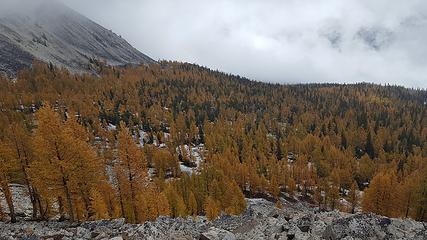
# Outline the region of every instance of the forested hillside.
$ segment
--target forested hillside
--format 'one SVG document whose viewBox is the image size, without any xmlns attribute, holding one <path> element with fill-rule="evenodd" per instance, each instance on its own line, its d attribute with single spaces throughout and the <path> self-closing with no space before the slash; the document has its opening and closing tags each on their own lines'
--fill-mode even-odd
<svg viewBox="0 0 427 240">
<path fill-rule="evenodd" d="M 365 211 L 393 217 L 408 217 L 427 222 L 427 91 L 366 84 L 344 85 L 321 84 L 313 85 L 277 85 L 256 82 L 193 65 L 173 62 L 162 62 L 158 65 L 116 68 L 99 65 L 98 76 L 74 75 L 52 66 L 35 63 L 32 70 L 21 71 L 16 80 L 0 78 L 0 187 L 5 196 L 9 207 L 0 212 L 10 211 L 13 220 L 13 199 L 9 190 L 10 183 L 24 184 L 28 189 L 33 207 L 33 219 L 48 219 L 56 215 L 72 221 L 124 217 L 131 223 L 153 220 L 159 215 L 182 216 L 206 214 L 211 220 L 223 212 L 230 214 L 240 214 L 246 207 L 244 197 L 259 196 L 274 200 L 282 196 L 292 200 L 296 196 L 325 210 L 339 209 L 343 211 L 353 212 L 361 208 Z"/>
</svg>

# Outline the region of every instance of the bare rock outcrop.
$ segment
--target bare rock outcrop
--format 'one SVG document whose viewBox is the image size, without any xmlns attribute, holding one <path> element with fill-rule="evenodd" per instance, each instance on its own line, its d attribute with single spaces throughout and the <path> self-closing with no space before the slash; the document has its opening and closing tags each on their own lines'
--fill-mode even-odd
<svg viewBox="0 0 427 240">
<path fill-rule="evenodd" d="M 3 0 L 0 12 L 0 71 L 13 76 L 18 70 L 30 67 L 33 61 L 37 60 L 67 68 L 73 72 L 90 72 L 91 66 L 97 61 L 104 61 L 109 65 L 142 64 L 155 63 L 152 59 L 140 52 L 129 44 L 126 40 L 66 6 L 59 1 L 53 0 Z"/>
<path fill-rule="evenodd" d="M 155 221 L 142 224 L 126 224 L 124 219 L 94 221 L 75 224 L 64 222 L 30 222 L 22 221 L 16 224 L 0 223 L 0 239 L 112 239 L 116 240 L 127 239 L 176 239 L 183 240 L 192 239 L 215 240 L 254 239 L 279 239 L 283 240 L 294 239 L 308 239 L 312 240 L 321 239 L 364 239 L 411 239 L 418 240 L 427 239 L 427 224 L 407 219 L 398 219 L 388 218 L 371 214 L 349 214 L 338 212 L 321 212 L 302 203 L 291 203 L 284 200 L 283 209 L 277 209 L 274 204 L 262 199 L 248 199 L 248 208 L 242 215 L 236 216 L 224 215 L 214 221 L 208 221 L 204 216 L 193 218 L 180 218 L 174 219 L 167 217 L 160 217 Z"/>
</svg>

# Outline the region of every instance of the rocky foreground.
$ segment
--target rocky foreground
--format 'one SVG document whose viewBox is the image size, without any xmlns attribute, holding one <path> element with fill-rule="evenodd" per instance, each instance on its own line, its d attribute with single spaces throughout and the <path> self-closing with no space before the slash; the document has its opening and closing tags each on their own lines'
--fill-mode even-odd
<svg viewBox="0 0 427 240">
<path fill-rule="evenodd" d="M 224 239 L 228 240 L 239 239 L 362 239 L 404 239 L 423 240 L 427 239 L 427 224 L 405 219 L 393 219 L 370 214 L 348 214 L 337 212 L 319 212 L 300 203 L 284 203 L 283 209 L 277 209 L 274 204 L 262 199 L 248 199 L 248 209 L 240 216 L 223 216 L 216 220 L 209 221 L 202 217 L 182 219 L 184 218 L 173 219 L 166 217 L 162 217 L 153 222 L 148 222 L 144 224 L 126 224 L 123 219 L 86 222 L 79 224 L 74 224 L 63 222 L 23 222 L 14 224 L 0 223 L 0 239 L 87 239 L 112 239 L 116 240 L 127 239 L 192 239 L 215 240 Z"/>
</svg>

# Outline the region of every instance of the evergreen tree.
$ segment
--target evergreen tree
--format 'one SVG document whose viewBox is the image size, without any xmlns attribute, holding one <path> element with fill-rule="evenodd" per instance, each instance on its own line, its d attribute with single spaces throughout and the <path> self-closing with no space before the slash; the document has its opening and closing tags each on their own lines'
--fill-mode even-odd
<svg viewBox="0 0 427 240">
<path fill-rule="evenodd" d="M 193 192 L 191 191 L 189 195 L 188 206 L 188 214 L 191 216 L 195 217 L 198 213 L 197 201 Z"/>
<path fill-rule="evenodd" d="M 227 187 L 221 202 L 222 202 L 224 207 L 223 208 L 227 214 L 236 215 L 238 215 L 243 212 L 246 208 L 246 202 L 243 194 L 239 187 L 234 180 L 231 180 L 226 182 Z"/>
<path fill-rule="evenodd" d="M 358 206 L 359 202 L 358 188 L 357 183 L 354 181 L 351 186 L 350 190 L 349 190 L 347 199 L 350 204 L 350 212 L 354 214 L 357 206 Z"/>
<path fill-rule="evenodd" d="M 426 221 L 427 219 L 427 163 L 426 165 L 424 160 L 424 166 L 420 171 L 420 179 L 418 183 L 415 187 L 416 187 L 415 201 L 414 205 L 415 205 L 416 216 L 415 218 L 420 221 Z"/>
<path fill-rule="evenodd" d="M 373 141 L 371 134 L 371 131 L 368 131 L 368 135 L 367 136 L 365 150 L 367 154 L 368 154 L 371 159 L 373 159 L 376 155 L 374 146 Z"/>
<path fill-rule="evenodd" d="M 72 222 L 75 218 L 75 211 L 73 203 L 73 199 L 70 180 L 71 175 L 74 174 L 73 169 L 73 158 L 76 151 L 69 146 L 74 146 L 73 139 L 69 131 L 65 131 L 63 122 L 58 114 L 52 110 L 50 106 L 48 104 L 37 112 L 37 117 L 38 127 L 34 137 L 34 147 L 35 159 L 30 166 L 30 177 L 43 196 L 51 201 L 55 198 L 58 202 L 61 219 L 65 219 L 64 210 L 64 198 L 66 202 L 65 208 L 68 212 L 68 216 Z"/>
<path fill-rule="evenodd" d="M 204 206 L 204 210 L 207 217 L 210 220 L 216 219 L 220 214 L 221 212 L 221 210 L 218 203 L 211 197 L 209 195 L 205 201 Z"/>
<path fill-rule="evenodd" d="M 142 150 L 137 146 L 133 140 L 130 131 L 122 121 L 120 124 L 120 130 L 118 136 L 118 146 L 119 152 L 118 157 L 118 162 L 115 168 L 119 186 L 119 193 L 123 207 L 122 208 L 122 216 L 132 223 L 138 223 L 140 222 L 138 210 L 137 194 L 142 190 L 142 186 L 144 186 L 145 180 L 147 174 L 146 161 Z"/>
<path fill-rule="evenodd" d="M 37 202 L 39 201 L 37 191 L 31 182 L 29 176 L 29 167 L 32 160 L 31 136 L 24 128 L 21 124 L 11 124 L 6 132 L 6 138 L 8 141 L 13 153 L 13 157 L 17 163 L 18 167 L 23 175 L 23 180 L 27 188 L 32 206 L 32 217 L 35 221 L 37 218 L 38 206 Z"/>
<path fill-rule="evenodd" d="M 396 209 L 396 202 L 394 190 L 397 183 L 396 175 L 392 173 L 378 173 L 372 180 L 368 188 L 365 192 L 362 204 L 364 212 L 371 212 L 387 216 L 394 216 Z"/>
<path fill-rule="evenodd" d="M 12 223 L 16 222 L 16 217 L 12 194 L 9 184 L 10 183 L 8 174 L 11 170 L 13 167 L 12 156 L 11 149 L 7 148 L 7 147 L 4 143 L 0 142 L 0 189 L 1 191 L 4 195 L 9 211 L 9 216 Z"/>
</svg>

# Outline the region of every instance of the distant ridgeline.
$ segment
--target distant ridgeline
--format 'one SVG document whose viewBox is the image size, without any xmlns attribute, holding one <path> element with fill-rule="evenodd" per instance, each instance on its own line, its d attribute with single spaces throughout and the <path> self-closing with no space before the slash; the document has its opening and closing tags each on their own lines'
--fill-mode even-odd
<svg viewBox="0 0 427 240">
<path fill-rule="evenodd" d="M 96 61 L 104 61 L 110 65 L 141 64 L 153 64 L 153 60 L 130 45 L 126 40 L 109 30 L 94 22 L 56 0 L 2 0 L 0 11 L 0 74 L 5 73 L 9 76 L 15 76 L 19 70 L 30 67 L 34 60 L 50 63 L 56 66 L 65 67 L 74 73 L 89 72 L 96 70 Z"/>
<path fill-rule="evenodd" d="M 124 217 L 131 223 L 155 219 L 158 215 L 182 216 L 206 214 L 211 219 L 222 213 L 239 214 L 246 208 L 244 197 L 264 197 L 273 201 L 281 197 L 304 199 L 326 210 L 336 209 L 352 212 L 360 210 L 395 217 L 409 217 L 423 221 L 427 221 L 427 91 L 366 84 L 343 85 L 323 84 L 299 85 L 281 85 L 256 82 L 193 65 L 173 62 L 162 62 L 157 64 L 134 67 L 99 67 L 98 77 L 87 75 L 74 75 L 54 67 L 35 63 L 32 69 L 20 72 L 16 80 L 0 79 L 0 183 L 8 204 L 0 212 L 13 211 L 13 200 L 7 183 L 18 183 L 27 186 L 33 207 L 33 219 L 48 219 L 56 215 L 73 220 L 82 220 Z M 204 149 L 196 154 L 192 149 Z M 182 169 L 194 168 L 188 172 Z"/>
</svg>

